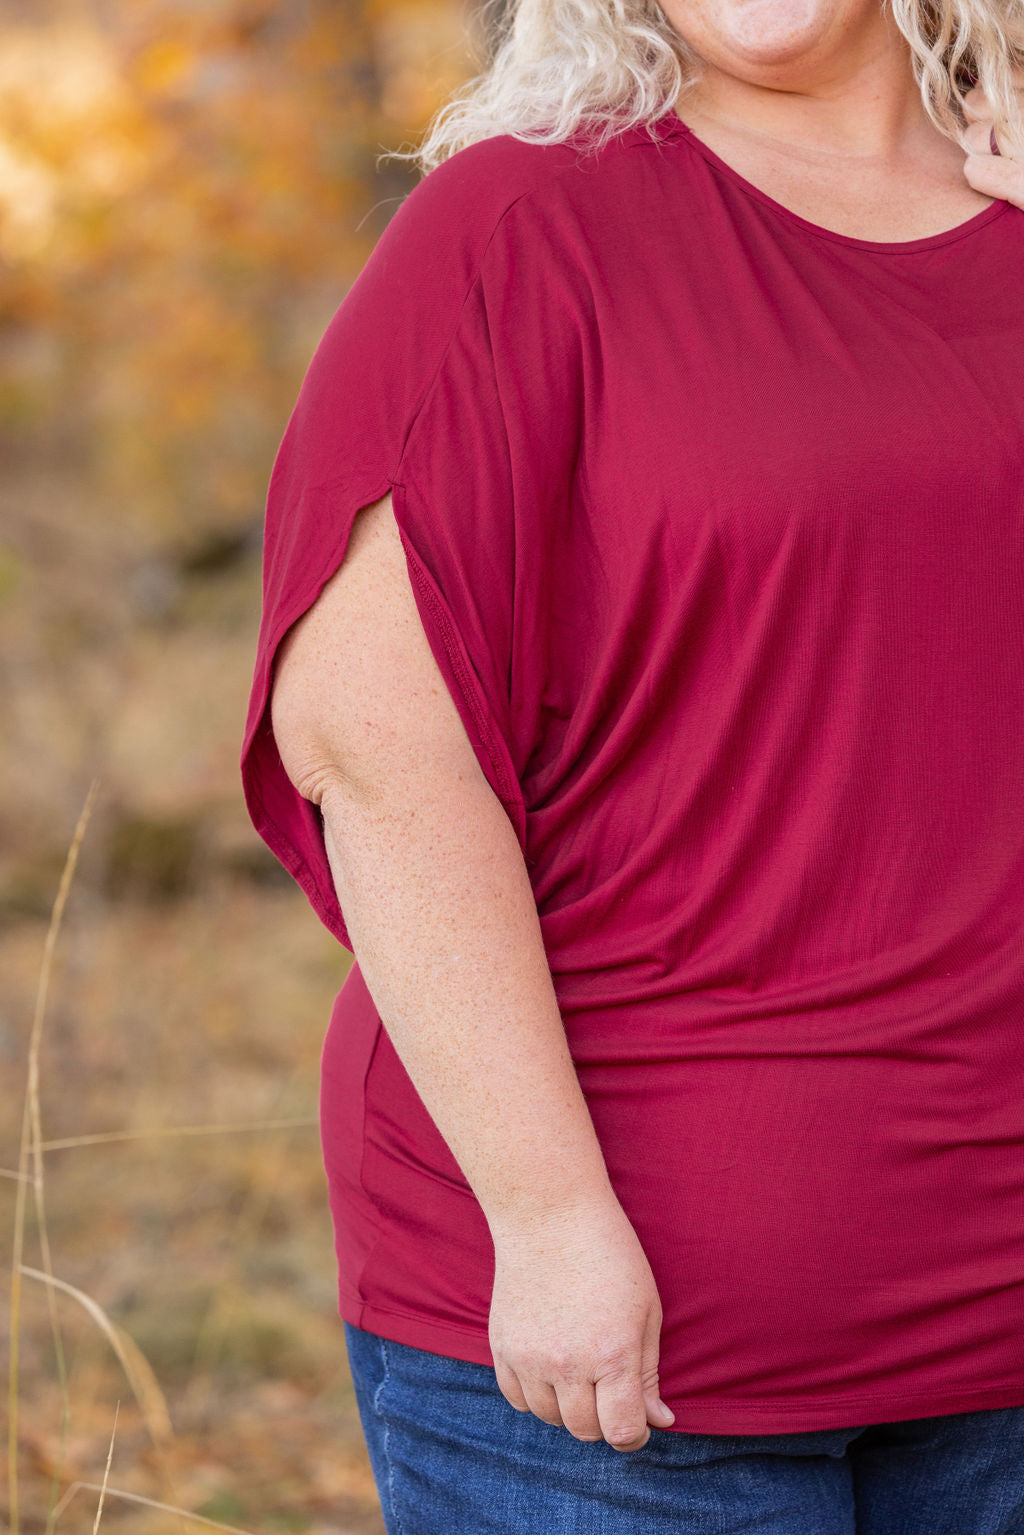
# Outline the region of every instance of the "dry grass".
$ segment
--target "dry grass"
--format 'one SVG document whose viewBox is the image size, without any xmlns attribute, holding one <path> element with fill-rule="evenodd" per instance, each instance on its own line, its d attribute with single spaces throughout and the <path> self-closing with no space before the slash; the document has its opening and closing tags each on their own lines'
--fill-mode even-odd
<svg viewBox="0 0 1024 1535">
<path fill-rule="evenodd" d="M 0 957 L 14 1006 L 28 1013 L 29 961 L 35 948 L 34 1001 L 19 1063 L 24 1082 L 20 1139 L 0 1186 L 12 1194 L 8 1468 L 11 1535 L 117 1527 L 131 1533 L 214 1528 L 256 1535 L 268 1529 L 375 1535 L 384 1528 L 357 1417 L 334 1293 L 335 1270 L 316 1124 L 317 1071 L 326 1009 L 347 963 L 292 890 L 213 879 L 187 899 L 151 908 L 70 897 L 98 788 L 93 783 L 74 831 L 39 956 L 39 923 L 17 922 L 0 935 Z M 0 1076 L 14 1078 L 15 1060 L 0 1060 Z"/>
<path fill-rule="evenodd" d="M 447 0 L 424 0 L 412 9 L 306 4 L 21 1 L 0 7 L 0 136 L 8 179 L 0 189 L 0 653 L 0 1227 L 11 1236 L 9 1516 L 15 1535 L 85 1535 L 100 1528 L 150 1535 L 206 1528 L 377 1535 L 383 1528 L 349 1378 L 317 1124 L 318 1062 L 330 1007 L 349 962 L 254 835 L 242 805 L 237 762 L 259 619 L 261 512 L 275 450 L 315 344 L 414 174 L 376 161 L 381 146 L 398 147 L 475 67 L 462 50 L 465 13 Z M 102 784 L 72 831 L 93 774 Z"/>
</svg>

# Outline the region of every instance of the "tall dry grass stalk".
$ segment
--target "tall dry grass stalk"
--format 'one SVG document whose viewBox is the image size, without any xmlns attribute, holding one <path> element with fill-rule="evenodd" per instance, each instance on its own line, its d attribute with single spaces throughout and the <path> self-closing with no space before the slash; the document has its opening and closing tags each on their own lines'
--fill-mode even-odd
<svg viewBox="0 0 1024 1535">
<path fill-rule="evenodd" d="M 163 1512 L 173 1513 L 182 1516 L 184 1522 L 226 1532 L 230 1535 L 253 1535 L 243 1527 L 229 1524 L 164 1503 L 130 1491 L 110 1487 L 104 1484 L 107 1495 Z M 77 1480 L 68 1487 L 58 1507 L 58 1515 L 62 1513 L 73 1497 L 80 1491 L 101 1491 L 101 1484 Z"/>
<path fill-rule="evenodd" d="M 106 1494 L 113 1451 L 120 1401 L 119 1399 L 116 1404 L 107 1459 L 104 1470 L 103 1482 L 101 1486 L 93 1528 L 93 1535 L 98 1535 L 104 1500 Z"/>
<path fill-rule="evenodd" d="M 158 1448 L 173 1439 L 173 1429 L 166 1400 L 148 1360 L 128 1333 L 114 1323 L 95 1300 L 80 1289 L 47 1273 L 22 1264 L 21 1272 L 74 1297 L 95 1321 L 109 1341 L 131 1387 L 154 1445 Z"/>
<path fill-rule="evenodd" d="M 14 1224 L 11 1287 L 11 1330 L 9 1376 L 9 1514 L 11 1535 L 19 1535 L 18 1452 L 18 1407 L 20 1310 L 26 1198 L 30 1152 L 32 1164 L 32 1182 L 44 1271 L 52 1279 L 52 1268 L 45 1216 L 43 1157 L 39 1101 L 39 1055 L 55 947 L 85 832 L 99 788 L 99 779 L 92 780 L 68 850 L 45 941 L 29 1043 L 28 1070 L 20 1144 Z M 64 1457 L 69 1419 L 69 1406 L 64 1355 L 53 1290 L 48 1285 L 47 1296 L 62 1396 L 61 1465 Z"/>
<path fill-rule="evenodd" d="M 42 1141 L 42 1150 L 47 1151 L 130 1140 L 248 1132 L 319 1125 L 318 1116 L 295 1117 L 217 1124 L 156 1127 L 145 1130 L 106 1132 Z M 13 1171 L 9 1176 L 18 1177 Z"/>
<path fill-rule="evenodd" d="M 191 1512 L 178 1504 L 165 1452 L 175 1437 L 166 1398 L 146 1357 L 128 1333 L 117 1325 L 93 1297 L 54 1274 L 46 1217 L 44 1152 L 122 1140 L 231 1133 L 317 1125 L 315 1115 L 228 1124 L 191 1125 L 43 1140 L 40 1103 L 40 1056 L 55 950 L 84 837 L 99 789 L 99 780 L 92 781 L 70 843 L 49 922 L 39 974 L 30 1038 L 18 1168 L 0 1170 L 17 1182 L 12 1250 L 8 1460 L 10 1535 L 19 1535 L 20 1523 L 18 1470 L 21 1283 L 23 1275 L 45 1285 L 62 1401 L 61 1437 L 46 1526 L 49 1535 L 76 1492 L 90 1490 L 100 1493 L 92 1534 L 97 1535 L 105 1498 L 113 1497 L 174 1515 L 183 1529 L 198 1525 L 236 1535 L 251 1535 L 251 1531 Z M 102 1484 L 75 1480 L 60 1494 L 70 1420 L 70 1398 L 62 1336 L 56 1304 L 57 1293 L 65 1293 L 77 1301 L 106 1336 L 136 1400 L 152 1444 L 167 1498 L 164 1502 L 108 1485 L 120 1399 L 117 1404 Z M 40 1270 L 24 1262 L 27 1190 L 31 1184 L 43 1266 Z M 252 1222 L 255 1200 L 243 1213 L 243 1225 Z"/>
<path fill-rule="evenodd" d="M 12 1251 L 8 1461 L 9 1469 L 9 1535 L 19 1535 L 20 1521 L 18 1466 L 21 1282 L 23 1274 L 44 1282 L 62 1402 L 60 1444 L 52 1481 L 46 1535 L 53 1535 L 70 1425 L 70 1398 L 63 1344 L 55 1295 L 60 1289 L 78 1299 L 106 1333 L 126 1374 L 150 1434 L 165 1491 L 174 1499 L 173 1481 L 164 1449 L 173 1432 L 167 1405 L 153 1371 L 135 1343 L 111 1322 L 96 1301 L 54 1275 L 46 1218 L 44 1161 L 40 1103 L 40 1053 L 55 950 L 86 829 L 99 791 L 99 779 L 92 780 L 69 846 L 44 944 L 29 1044 L 27 1080 L 19 1154 Z M 31 1181 L 43 1269 L 39 1271 L 23 1263 L 27 1188 Z"/>
</svg>

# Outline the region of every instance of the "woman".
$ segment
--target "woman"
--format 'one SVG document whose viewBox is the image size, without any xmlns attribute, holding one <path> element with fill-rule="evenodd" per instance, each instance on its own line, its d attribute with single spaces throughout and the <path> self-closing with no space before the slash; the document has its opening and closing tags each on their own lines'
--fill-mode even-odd
<svg viewBox="0 0 1024 1535">
<path fill-rule="evenodd" d="M 489 71 L 439 116 L 419 156 L 428 173 L 402 204 L 319 344 L 277 457 L 268 496 L 263 624 L 242 763 L 253 822 L 356 962 L 335 1006 L 321 1064 L 323 1142 L 339 1262 L 339 1299 L 360 1410 L 389 1532 L 726 1532 L 1003 1535 L 1024 1529 L 1024 334 L 1024 17 L 1012 0 L 664 0 L 518 0 Z"/>
</svg>

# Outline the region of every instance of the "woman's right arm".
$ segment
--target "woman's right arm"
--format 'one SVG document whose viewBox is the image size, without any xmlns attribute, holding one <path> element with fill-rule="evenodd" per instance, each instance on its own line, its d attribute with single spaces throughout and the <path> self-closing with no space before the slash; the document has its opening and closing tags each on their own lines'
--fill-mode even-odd
<svg viewBox="0 0 1024 1535">
<path fill-rule="evenodd" d="M 662 1314 L 653 1276 L 634 1230 L 615 1196 L 566 1041 L 528 874 L 514 829 L 481 769 L 422 629 L 389 496 L 358 513 L 343 563 L 283 642 L 271 702 L 273 728 L 285 770 L 300 794 L 320 807 L 332 874 L 358 963 L 385 1028 L 410 1078 L 479 1201 L 495 1244 L 495 1276 L 488 1332 L 499 1386 L 510 1403 L 587 1440 L 605 1438 L 619 1449 L 634 1450 L 673 1418 L 658 1396 L 657 1368 Z"/>
</svg>

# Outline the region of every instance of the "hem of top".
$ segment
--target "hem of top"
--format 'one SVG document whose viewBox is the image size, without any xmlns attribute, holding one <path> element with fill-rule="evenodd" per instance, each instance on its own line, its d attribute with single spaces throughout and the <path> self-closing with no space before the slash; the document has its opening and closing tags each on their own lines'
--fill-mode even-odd
<svg viewBox="0 0 1024 1535">
<path fill-rule="evenodd" d="M 1014 205 L 1005 199 L 995 198 L 991 204 L 960 224 L 948 230 L 906 241 L 879 241 L 846 235 L 826 228 L 805 218 L 775 199 L 744 177 L 699 138 L 672 108 L 655 121 L 654 127 L 662 129 L 662 138 L 684 141 L 709 164 L 727 176 L 740 190 L 806 231 L 836 243 L 883 254 L 911 254 L 939 248 L 967 237 L 1004 214 Z"/>
<path fill-rule="evenodd" d="M 673 1426 L 657 1431 L 726 1435 L 759 1435 L 788 1434 L 855 1427 L 1011 1407 L 1024 1406 L 1024 1373 L 1017 1380 L 994 1385 L 903 1392 L 839 1393 L 826 1399 L 724 1398 L 680 1397 L 662 1392 L 676 1416 Z M 421 1316 L 375 1307 L 342 1289 L 339 1293 L 338 1313 L 343 1321 L 394 1342 L 493 1368 L 493 1359 L 486 1331 L 426 1320 Z"/>
</svg>

